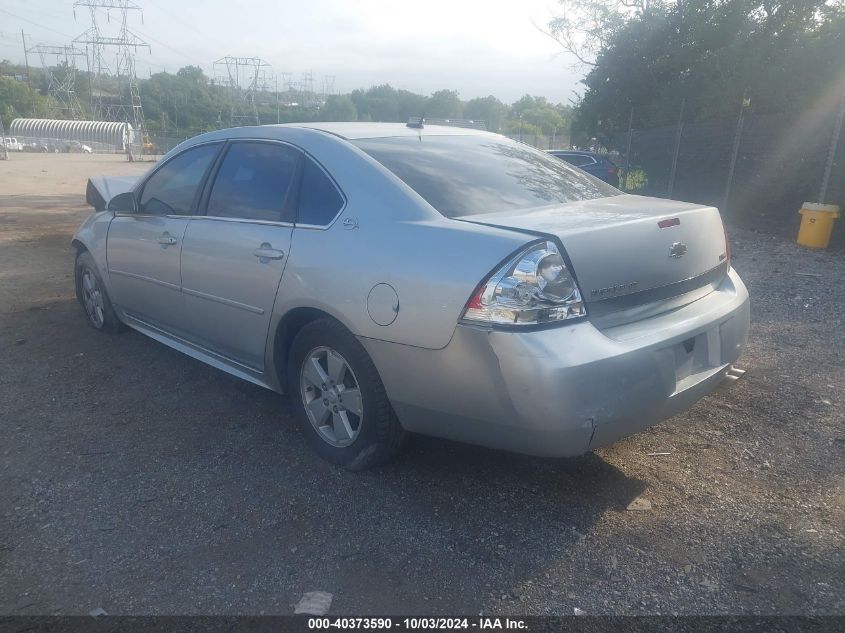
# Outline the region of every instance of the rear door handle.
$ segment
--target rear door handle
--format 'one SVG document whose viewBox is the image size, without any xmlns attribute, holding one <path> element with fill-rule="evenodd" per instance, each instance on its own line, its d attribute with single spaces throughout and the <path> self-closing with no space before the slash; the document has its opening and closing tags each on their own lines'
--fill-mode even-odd
<svg viewBox="0 0 845 633">
<path fill-rule="evenodd" d="M 174 245 L 177 243 L 177 239 L 175 237 L 171 236 L 167 233 L 165 233 L 158 237 L 158 243 L 164 245 Z"/>
<path fill-rule="evenodd" d="M 271 244 L 267 243 L 263 243 L 260 247 L 256 248 L 253 252 L 254 256 L 258 257 L 262 263 L 267 263 L 265 261 L 282 259 L 284 256 L 284 252 L 280 250 L 272 248 Z"/>
</svg>

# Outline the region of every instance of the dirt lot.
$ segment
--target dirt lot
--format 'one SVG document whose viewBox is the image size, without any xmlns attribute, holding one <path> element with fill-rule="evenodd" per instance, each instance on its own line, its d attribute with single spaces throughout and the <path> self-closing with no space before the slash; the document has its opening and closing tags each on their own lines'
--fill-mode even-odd
<svg viewBox="0 0 845 633">
<path fill-rule="evenodd" d="M 734 263 L 753 294 L 753 334 L 741 364 L 748 376 L 667 423 L 594 454 L 568 461 L 538 460 L 419 437 L 400 461 L 356 475 L 325 464 L 309 451 L 281 397 L 200 364 L 138 334 L 102 335 L 88 327 L 73 295 L 70 236 L 87 212 L 82 194 L 87 175 L 137 173 L 147 167 L 106 157 L 15 155 L 0 168 L 0 614 L 75 614 L 101 607 L 111 614 L 289 613 L 305 591 L 333 592 L 332 613 L 459 613 L 572 614 L 574 607 L 590 613 L 845 613 L 845 322 L 845 253 L 812 253 L 782 240 L 743 231 L 734 231 Z M 649 510 L 625 510 L 637 497 L 650 502 Z"/>
</svg>

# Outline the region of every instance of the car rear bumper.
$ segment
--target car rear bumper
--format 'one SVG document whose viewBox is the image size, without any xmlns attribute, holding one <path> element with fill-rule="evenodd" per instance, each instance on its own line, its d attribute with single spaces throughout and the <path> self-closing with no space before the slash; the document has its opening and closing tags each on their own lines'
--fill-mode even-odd
<svg viewBox="0 0 845 633">
<path fill-rule="evenodd" d="M 716 290 L 690 304 L 661 315 L 601 330 L 587 320 L 559 327 L 525 332 L 508 332 L 460 324 L 448 346 L 436 351 L 369 339 L 361 339 L 378 368 L 400 422 L 410 431 L 533 455 L 559 457 L 578 455 L 630 435 L 689 407 L 717 386 L 745 345 L 749 328 L 749 302 L 746 288 L 736 273 L 731 270 Z"/>
</svg>

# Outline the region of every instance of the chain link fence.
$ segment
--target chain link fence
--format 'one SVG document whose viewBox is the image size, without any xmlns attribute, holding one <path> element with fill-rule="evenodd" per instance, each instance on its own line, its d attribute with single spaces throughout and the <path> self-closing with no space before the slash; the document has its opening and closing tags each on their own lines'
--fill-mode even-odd
<svg viewBox="0 0 845 633">
<path fill-rule="evenodd" d="M 568 133 L 564 132 L 560 134 L 547 135 L 527 134 L 522 134 L 518 133 L 505 133 L 504 135 L 511 139 L 530 145 L 541 150 L 564 149 L 568 149 L 570 140 Z"/>
<path fill-rule="evenodd" d="M 739 111 L 736 119 L 712 122 L 684 122 L 682 114 L 675 122 L 641 129 L 634 125 L 628 130 L 582 140 L 582 147 L 618 153 L 613 159 L 621 169 L 620 188 L 631 193 L 659 197 L 665 197 L 719 207 L 729 222 L 763 231 L 793 235 L 799 221 L 798 211 L 805 201 L 845 205 L 845 143 L 839 141 L 842 114 L 845 104 L 844 98 L 838 109 L 818 108 L 799 115 L 755 113 L 746 102 Z"/>
</svg>

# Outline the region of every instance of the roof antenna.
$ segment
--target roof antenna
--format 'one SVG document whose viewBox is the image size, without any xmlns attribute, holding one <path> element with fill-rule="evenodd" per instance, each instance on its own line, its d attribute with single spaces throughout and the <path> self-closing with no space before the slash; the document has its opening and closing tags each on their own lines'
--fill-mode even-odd
<svg viewBox="0 0 845 633">
<path fill-rule="evenodd" d="M 410 117 L 405 127 L 416 129 L 424 129 L 425 119 L 425 115 L 424 111 L 420 117 Z"/>
</svg>

